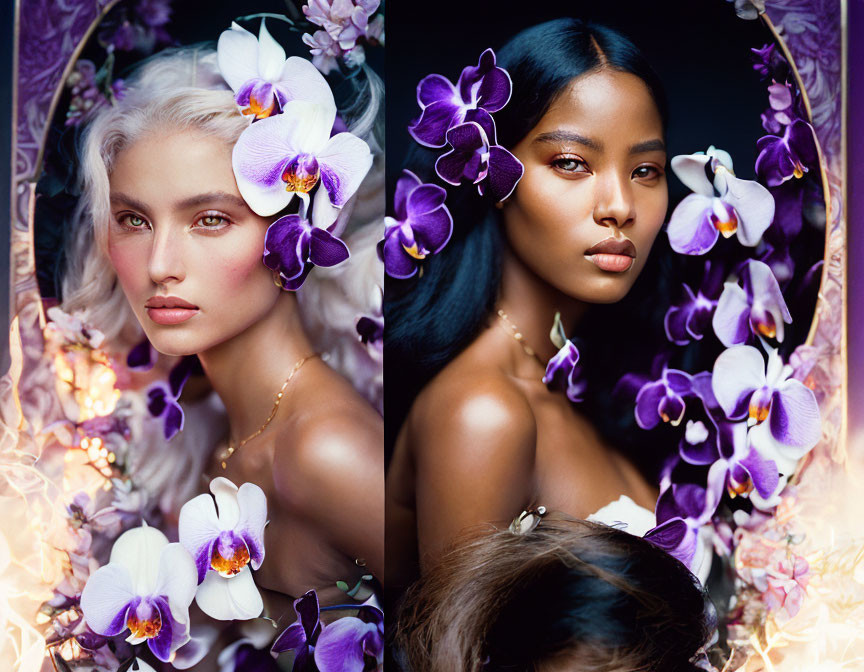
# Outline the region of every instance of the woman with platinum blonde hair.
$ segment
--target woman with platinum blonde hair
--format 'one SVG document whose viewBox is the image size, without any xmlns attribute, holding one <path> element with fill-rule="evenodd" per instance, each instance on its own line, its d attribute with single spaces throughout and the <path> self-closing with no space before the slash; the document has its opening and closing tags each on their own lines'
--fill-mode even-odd
<svg viewBox="0 0 864 672">
<path fill-rule="evenodd" d="M 322 603 L 345 601 L 344 590 L 383 570 L 383 420 L 369 402 L 379 397 L 380 358 L 358 335 L 357 318 L 378 319 L 383 274 L 374 252 L 382 215 L 380 124 L 381 83 L 368 67 L 352 79 L 352 105 L 338 110 L 328 83 L 308 60 L 286 55 L 263 26 L 259 39 L 235 24 L 221 36 L 218 49 L 192 47 L 166 51 L 140 65 L 126 81 L 127 92 L 116 104 L 99 111 L 87 127 L 80 150 L 82 195 L 67 246 L 62 308 L 104 333 L 111 351 L 146 361 L 150 346 L 160 354 L 154 372 L 196 356 L 217 400 L 199 385 L 199 403 L 177 403 L 194 357 L 173 367 L 169 385 L 151 386 L 144 401 L 151 415 L 161 418 L 164 431 L 133 447 L 133 474 L 168 514 L 216 477 L 258 486 L 267 497 L 266 560 L 255 573 L 255 582 L 264 594 L 265 613 L 276 618 L 291 610 L 289 600 L 315 589 Z M 270 72 L 244 72 L 257 49 L 271 58 Z M 251 175 L 272 160 L 269 183 Z M 265 156 L 267 149 L 283 151 L 279 157 Z M 273 58 L 283 64 L 273 72 Z"/>
</svg>

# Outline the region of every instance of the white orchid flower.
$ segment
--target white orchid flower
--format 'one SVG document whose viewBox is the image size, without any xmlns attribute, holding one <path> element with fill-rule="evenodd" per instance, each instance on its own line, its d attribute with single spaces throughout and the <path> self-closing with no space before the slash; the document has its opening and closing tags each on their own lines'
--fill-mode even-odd
<svg viewBox="0 0 864 672">
<path fill-rule="evenodd" d="M 86 623 L 94 632 L 106 636 L 115 636 L 128 629 L 132 632 L 126 640 L 134 645 L 145 642 L 160 661 L 169 662 L 175 651 L 189 640 L 189 607 L 195 594 L 197 583 L 195 564 L 188 552 L 179 543 L 169 543 L 165 535 L 156 528 L 145 526 L 129 530 L 121 535 L 113 545 L 109 563 L 98 569 L 90 576 L 83 590 L 80 603 Z"/>
<path fill-rule="evenodd" d="M 240 193 L 253 211 L 260 216 L 269 216 L 278 213 L 291 203 L 296 194 L 304 203 L 299 215 L 305 219 L 312 189 L 318 186 L 312 206 L 312 224 L 318 228 L 328 228 L 335 222 L 340 210 L 357 190 L 372 164 L 372 154 L 366 142 L 351 133 L 344 132 L 331 136 L 336 116 L 335 104 L 325 105 L 296 100 L 285 104 L 282 114 L 258 122 L 245 129 L 234 146 L 232 164 Z"/>
<path fill-rule="evenodd" d="M 220 35 L 217 46 L 218 66 L 223 77 L 235 94 L 235 102 L 241 107 L 243 115 L 252 115 L 256 119 L 263 119 L 279 113 L 288 101 L 300 99 L 324 105 L 334 105 L 332 91 L 324 78 L 315 66 L 308 60 L 294 56 L 286 59 L 285 51 L 268 32 L 262 19 L 258 38 L 237 24 L 232 22 L 231 28 Z"/>
<path fill-rule="evenodd" d="M 265 554 L 263 534 L 267 519 L 266 497 L 261 488 L 251 483 L 245 483 L 239 487 L 222 476 L 211 481 L 210 488 L 213 495 L 203 494 L 192 499 L 181 508 L 179 520 L 179 541 L 194 559 L 199 586 L 194 600 L 207 615 L 219 620 L 244 620 L 258 617 L 263 609 L 263 601 L 252 576 L 251 569 L 259 569 Z"/>
</svg>

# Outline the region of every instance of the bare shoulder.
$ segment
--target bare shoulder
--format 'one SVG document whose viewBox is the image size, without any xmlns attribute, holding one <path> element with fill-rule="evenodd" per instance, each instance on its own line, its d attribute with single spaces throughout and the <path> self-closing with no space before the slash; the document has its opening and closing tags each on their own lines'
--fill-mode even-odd
<svg viewBox="0 0 864 672">
<path fill-rule="evenodd" d="M 510 377 L 493 369 L 471 369 L 467 367 L 448 367 L 427 386 L 418 397 L 410 413 L 406 426 L 407 438 L 418 464 L 445 462 L 459 469 L 482 467 L 491 461 L 522 467 L 533 462 L 536 440 L 536 423 L 532 409 L 524 393 Z"/>
<path fill-rule="evenodd" d="M 309 377 L 294 392 L 302 399 L 302 403 L 294 404 L 296 410 L 280 430 L 274 453 L 274 480 L 280 493 L 297 502 L 319 501 L 325 497 L 381 486 L 384 465 L 383 446 L 383 420 L 375 409 L 353 389 L 350 383 L 320 362 L 315 377 Z"/>
</svg>

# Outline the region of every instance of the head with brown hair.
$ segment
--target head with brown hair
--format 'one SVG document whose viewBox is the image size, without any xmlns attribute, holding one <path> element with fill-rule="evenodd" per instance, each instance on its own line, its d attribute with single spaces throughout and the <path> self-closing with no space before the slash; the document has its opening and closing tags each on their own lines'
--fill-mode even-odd
<svg viewBox="0 0 864 672">
<path fill-rule="evenodd" d="M 689 672 L 696 669 L 691 660 L 713 631 L 713 608 L 696 579 L 679 561 L 643 539 L 605 525 L 553 516 L 525 534 L 515 534 L 506 530 L 480 534 L 461 541 L 403 597 L 393 645 L 408 672 L 576 671 L 581 672 Z"/>
</svg>

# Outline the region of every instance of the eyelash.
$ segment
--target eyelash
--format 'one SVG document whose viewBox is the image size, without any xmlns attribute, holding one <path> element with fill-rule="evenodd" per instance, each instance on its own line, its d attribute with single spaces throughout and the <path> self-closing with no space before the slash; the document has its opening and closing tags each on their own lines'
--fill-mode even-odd
<svg viewBox="0 0 864 672">
<path fill-rule="evenodd" d="M 125 213 L 117 217 L 118 224 L 123 228 L 130 231 L 150 230 L 150 226 L 146 219 L 137 215 L 130 213 Z M 224 214 L 217 212 L 205 212 L 195 220 L 195 224 L 197 224 L 205 219 L 217 219 L 222 221 L 223 223 L 219 225 L 209 225 L 201 224 L 192 228 L 214 231 L 222 230 L 231 224 L 231 220 Z M 139 220 L 144 224 L 136 226 L 129 223 L 130 218 Z"/>
<path fill-rule="evenodd" d="M 587 172 L 587 164 L 584 160 L 574 157 L 558 157 L 552 161 L 553 167 L 567 174 L 574 174 L 583 172 Z M 644 165 L 636 168 L 633 172 L 634 177 L 639 170 L 647 170 L 652 171 L 652 174 L 643 176 L 636 179 L 655 179 L 663 174 L 657 167 L 649 165 Z M 585 166 L 586 170 L 567 169 L 562 166 L 566 163 L 574 163 L 578 166 Z"/>
</svg>

